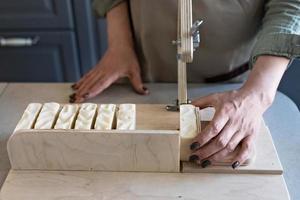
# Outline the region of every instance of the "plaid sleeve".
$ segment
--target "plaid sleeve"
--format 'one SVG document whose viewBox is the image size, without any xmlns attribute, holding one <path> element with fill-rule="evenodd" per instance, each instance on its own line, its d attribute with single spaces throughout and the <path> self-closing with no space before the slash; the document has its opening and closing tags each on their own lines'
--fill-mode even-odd
<svg viewBox="0 0 300 200">
<path fill-rule="evenodd" d="M 281 56 L 286 57 L 291 59 L 295 58 L 300 57 L 300 0 L 268 0 L 265 6 L 265 15 L 263 19 L 261 28 L 258 34 L 257 41 L 254 47 L 250 60 L 250 65 L 253 66 L 258 56 L 263 55 L 270 55 Z"/>
</svg>

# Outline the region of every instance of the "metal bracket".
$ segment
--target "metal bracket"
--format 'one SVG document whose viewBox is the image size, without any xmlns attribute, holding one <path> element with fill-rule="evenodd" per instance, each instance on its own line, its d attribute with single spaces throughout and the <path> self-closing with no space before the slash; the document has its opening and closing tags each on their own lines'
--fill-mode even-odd
<svg viewBox="0 0 300 200">
<path fill-rule="evenodd" d="M 193 24 L 191 28 L 191 33 L 193 37 L 193 44 L 194 52 L 200 45 L 200 26 L 203 22 L 203 20 L 196 20 Z"/>
<path fill-rule="evenodd" d="M 178 99 L 174 101 L 174 104 L 170 105 L 168 105 L 165 107 L 167 111 L 171 111 L 176 112 L 180 110 L 180 106 L 179 101 Z M 187 104 L 191 104 L 191 100 L 189 100 L 188 99 Z"/>
</svg>

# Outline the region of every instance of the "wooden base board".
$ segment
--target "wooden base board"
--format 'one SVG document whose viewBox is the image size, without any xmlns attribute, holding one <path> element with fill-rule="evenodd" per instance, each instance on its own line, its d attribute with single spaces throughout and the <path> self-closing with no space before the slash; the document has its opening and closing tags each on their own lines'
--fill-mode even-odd
<svg viewBox="0 0 300 200">
<path fill-rule="evenodd" d="M 19 171 L 11 170 L 1 190 L 0 195 L 0 200 L 48 200 L 69 199 L 84 200 L 107 199 L 138 200 L 180 200 L 187 199 L 191 200 L 202 199 L 242 200 L 251 200 L 255 199 L 264 200 L 289 200 L 289 195 L 282 175 L 265 175 L 243 174 L 236 175 L 230 174 L 206 174 L 200 173 L 196 174 L 180 173 L 142 173 L 124 172 L 94 172 L 72 171 L 62 171 L 58 172 L 52 171 Z"/>
<path fill-rule="evenodd" d="M 205 168 L 201 168 L 201 167 L 195 164 L 188 162 L 182 162 L 182 172 L 185 173 L 241 173 L 246 174 L 244 173 L 251 174 L 283 174 L 283 169 L 278 156 L 277 152 L 273 143 L 272 137 L 268 128 L 263 121 L 260 132 L 256 140 L 255 149 L 255 158 L 254 162 L 249 162 L 249 164 L 245 166 L 241 166 L 237 169 L 233 170 L 230 165 L 228 166 L 209 166 Z"/>
</svg>

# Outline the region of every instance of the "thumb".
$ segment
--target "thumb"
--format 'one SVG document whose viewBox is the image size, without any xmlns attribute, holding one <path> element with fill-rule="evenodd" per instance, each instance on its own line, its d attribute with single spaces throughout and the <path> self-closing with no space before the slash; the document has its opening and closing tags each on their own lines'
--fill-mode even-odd
<svg viewBox="0 0 300 200">
<path fill-rule="evenodd" d="M 202 97 L 201 97 L 197 99 L 192 101 L 192 104 L 198 107 L 203 108 L 210 107 L 214 107 L 214 106 L 216 99 L 216 95 L 214 94 L 210 95 L 209 95 Z"/>
<path fill-rule="evenodd" d="M 131 83 L 134 90 L 139 94 L 145 95 L 149 94 L 149 91 L 147 87 L 146 88 L 142 82 L 141 75 L 139 73 L 135 72 L 129 75 L 129 79 Z"/>
</svg>

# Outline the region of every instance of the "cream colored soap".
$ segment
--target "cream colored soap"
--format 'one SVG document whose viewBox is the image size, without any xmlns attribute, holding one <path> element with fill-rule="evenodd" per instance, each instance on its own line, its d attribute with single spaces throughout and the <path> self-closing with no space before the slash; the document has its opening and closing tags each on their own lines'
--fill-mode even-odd
<svg viewBox="0 0 300 200">
<path fill-rule="evenodd" d="M 34 129 L 49 129 L 53 128 L 56 117 L 57 117 L 60 106 L 58 103 L 50 102 L 52 103 L 46 103 L 44 104 L 38 117 L 34 126 Z"/>
<path fill-rule="evenodd" d="M 54 129 L 71 129 L 74 123 L 75 118 L 79 108 L 80 107 L 76 104 L 65 104 L 59 114 L 58 118 L 54 127 Z"/>
<path fill-rule="evenodd" d="M 30 103 L 25 110 L 22 116 L 15 129 L 15 131 L 22 129 L 29 129 L 33 128 L 34 123 L 42 106 L 42 104 L 38 103 Z"/>
<path fill-rule="evenodd" d="M 114 118 L 116 109 L 116 105 L 114 104 L 101 104 L 98 109 L 97 114 L 96 123 L 95 121 L 95 126 L 94 126 L 96 130 L 111 130 L 113 126 Z"/>
<path fill-rule="evenodd" d="M 201 129 L 200 124 L 199 109 L 192 105 L 188 104 L 184 105 L 180 105 L 180 136 L 181 140 L 180 145 L 181 143 L 180 152 L 180 157 L 182 161 L 188 161 L 188 159 L 191 153 L 190 146 L 190 145 Z"/>
<path fill-rule="evenodd" d="M 117 129 L 120 130 L 135 130 L 136 124 L 136 105 L 134 104 L 120 104 L 119 109 L 117 113 Z"/>
<path fill-rule="evenodd" d="M 92 103 L 83 103 L 80 107 L 80 108 L 75 124 L 75 128 L 73 129 L 80 129 L 87 130 L 92 129 L 92 124 L 94 120 L 95 114 L 97 109 L 97 105 Z"/>
</svg>

